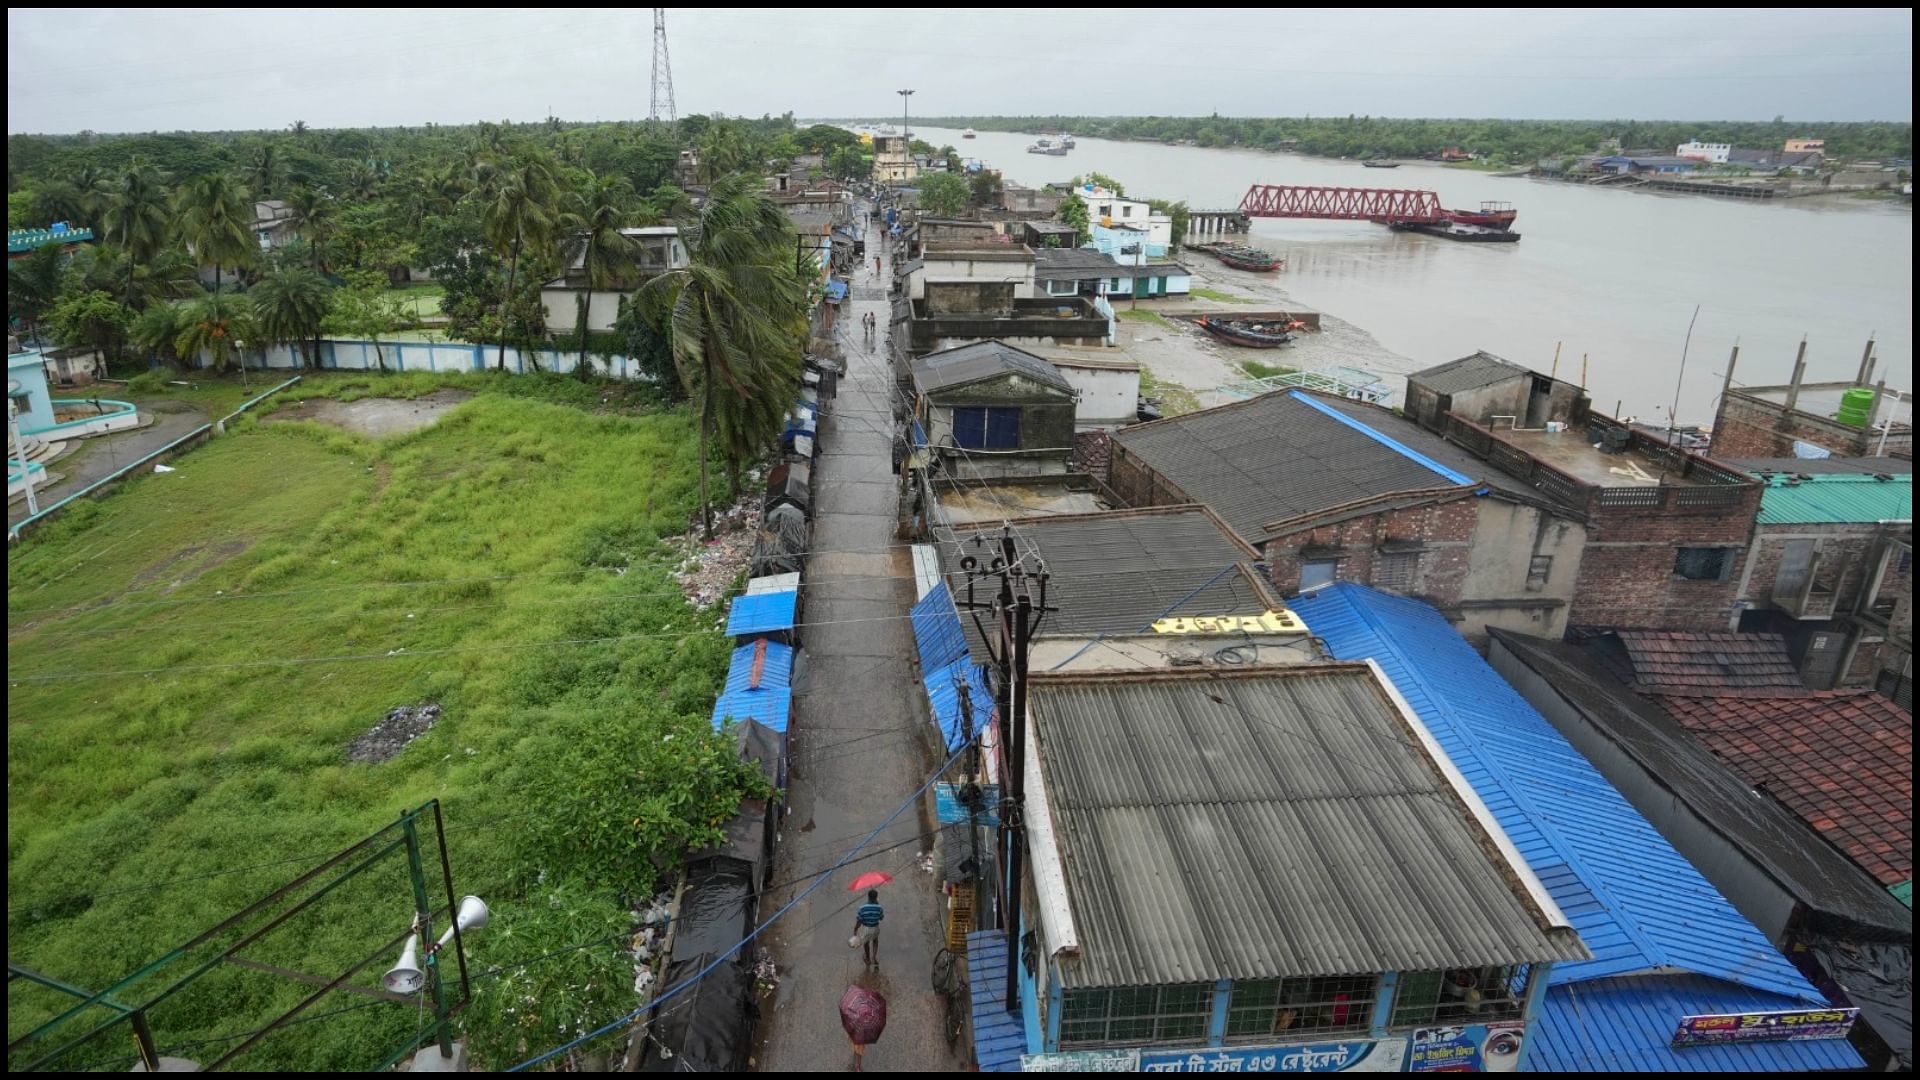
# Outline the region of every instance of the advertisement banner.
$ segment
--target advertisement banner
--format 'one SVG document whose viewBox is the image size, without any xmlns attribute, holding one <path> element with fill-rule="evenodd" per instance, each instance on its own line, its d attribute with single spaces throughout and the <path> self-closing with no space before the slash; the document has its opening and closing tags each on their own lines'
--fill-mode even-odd
<svg viewBox="0 0 1920 1080">
<path fill-rule="evenodd" d="M 1734 1014 L 1686 1015 L 1680 1022 L 1670 1044 L 1676 1047 L 1759 1041 L 1791 1041 L 1846 1038 L 1859 1011 L 1853 1008 L 1818 1010 L 1796 1010 Z"/>
<path fill-rule="evenodd" d="M 1517 1070 L 1524 1037 L 1524 1025 L 1518 1022 L 1498 1024 L 1427 1028 L 1415 1031 L 1408 1071 L 1420 1072 L 1429 1071 L 1508 1072 Z"/>
<path fill-rule="evenodd" d="M 1141 1051 L 1140 1072 L 1278 1072 L 1291 1073 L 1326 1072 L 1401 1071 L 1407 1044 L 1406 1039 L 1386 1039 L 1376 1042 L 1352 1042 L 1262 1047 L 1221 1047 L 1169 1052 Z"/>
<path fill-rule="evenodd" d="M 1136 1049 L 1121 1050 L 1098 1050 L 1032 1055 L 1022 1055 L 1021 1072 L 1056 1071 L 1085 1072 L 1137 1072 L 1140 1068 L 1140 1051 Z"/>
</svg>

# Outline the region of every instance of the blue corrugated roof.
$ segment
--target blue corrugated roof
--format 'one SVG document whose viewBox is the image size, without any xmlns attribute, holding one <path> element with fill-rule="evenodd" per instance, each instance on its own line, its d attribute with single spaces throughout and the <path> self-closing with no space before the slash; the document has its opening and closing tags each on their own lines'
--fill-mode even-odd
<svg viewBox="0 0 1920 1080">
<path fill-rule="evenodd" d="M 1292 606 L 1341 660 L 1375 659 L 1480 796 L 1594 954 L 1594 960 L 1556 965 L 1543 1012 L 1586 1039 L 1534 1047 L 1529 1059 L 1539 1068 L 1564 1071 L 1626 1068 L 1611 1059 L 1632 1057 L 1642 1069 L 1770 1071 L 1819 1067 L 1807 1063 L 1860 1060 L 1846 1043 L 1756 1043 L 1724 1048 L 1739 1064 L 1726 1066 L 1692 1049 L 1667 1049 L 1673 1025 L 1685 1012 L 1729 1012 L 1757 1008 L 1781 1009 L 1825 1001 L 1806 979 L 1571 746 L 1427 604 L 1343 583 L 1300 597 Z M 1642 975 L 1650 970 L 1710 977 L 1688 980 L 1665 976 L 1637 979 L 1635 993 L 1608 993 L 1620 977 Z"/>
<path fill-rule="evenodd" d="M 943 781 L 935 786 L 937 819 L 942 824 L 966 823 L 972 819 L 973 814 L 960 800 L 958 792 L 961 785 Z M 992 827 L 998 827 L 999 790 L 997 785 L 987 784 L 982 786 L 983 800 L 979 818 L 980 823 Z"/>
<path fill-rule="evenodd" d="M 959 700 L 958 679 L 964 678 L 968 687 L 973 732 L 977 735 L 983 730 L 992 714 L 994 702 L 986 681 L 984 669 L 964 657 L 960 660 L 927 673 L 924 680 L 934 720 L 949 750 L 956 750 L 965 743 L 965 732 Z"/>
<path fill-rule="evenodd" d="M 758 642 L 736 648 L 733 652 L 724 690 L 716 701 L 712 716 L 713 727 L 720 729 L 728 719 L 741 720 L 751 718 L 774 730 L 783 732 L 787 730 L 791 707 L 791 680 L 794 650 L 786 645 L 766 640 L 764 661 L 757 684 L 753 677 L 753 668 Z"/>
<path fill-rule="evenodd" d="M 957 679 L 964 678 L 968 687 L 975 733 L 980 732 L 991 713 L 993 702 L 983 669 L 972 663 L 958 612 L 944 581 L 915 603 L 910 616 L 918 649 L 922 675 L 934 719 L 949 749 L 957 749 L 964 742 Z"/>
<path fill-rule="evenodd" d="M 753 635 L 791 629 L 795 625 L 799 594 L 797 590 L 737 596 L 730 607 L 726 633 L 731 636 Z"/>
<path fill-rule="evenodd" d="M 1021 1071 L 1021 1057 L 1026 1051 L 1023 1022 L 1019 1015 L 1007 1011 L 1005 997 L 1008 954 L 1005 931 L 983 930 L 967 935 L 967 972 L 971 993 L 971 1013 L 975 1058 L 979 1071 Z"/>
<path fill-rule="evenodd" d="M 923 677 L 951 664 L 967 655 L 967 646 L 957 610 L 947 585 L 943 582 L 932 589 L 913 606 L 910 616 L 918 649 Z"/>
<path fill-rule="evenodd" d="M 828 283 L 826 294 L 830 301 L 841 301 L 847 296 L 848 286 L 845 281 L 833 280 Z"/>
</svg>

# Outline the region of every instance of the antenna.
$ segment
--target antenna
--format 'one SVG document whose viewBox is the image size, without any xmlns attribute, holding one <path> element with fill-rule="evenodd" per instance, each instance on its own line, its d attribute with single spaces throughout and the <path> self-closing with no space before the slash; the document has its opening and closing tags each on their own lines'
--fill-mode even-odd
<svg viewBox="0 0 1920 1080">
<path fill-rule="evenodd" d="M 665 9 L 654 9 L 652 79 L 649 118 L 649 126 L 657 133 L 662 114 L 662 104 L 664 100 L 666 122 L 671 125 L 677 121 L 665 21 Z"/>
</svg>

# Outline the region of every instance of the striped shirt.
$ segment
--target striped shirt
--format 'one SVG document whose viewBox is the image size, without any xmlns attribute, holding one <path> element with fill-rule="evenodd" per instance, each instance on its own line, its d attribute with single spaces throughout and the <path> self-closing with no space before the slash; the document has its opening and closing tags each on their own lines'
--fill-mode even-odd
<svg viewBox="0 0 1920 1080">
<path fill-rule="evenodd" d="M 876 927 L 881 923 L 884 917 L 884 911 L 881 905 L 877 903 L 869 902 L 861 905 L 857 910 L 856 915 L 858 923 L 863 926 Z"/>
</svg>

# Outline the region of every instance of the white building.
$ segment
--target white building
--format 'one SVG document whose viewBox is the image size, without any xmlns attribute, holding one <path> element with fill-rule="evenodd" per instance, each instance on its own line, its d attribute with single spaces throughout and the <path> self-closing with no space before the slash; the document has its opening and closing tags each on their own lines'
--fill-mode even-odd
<svg viewBox="0 0 1920 1080">
<path fill-rule="evenodd" d="M 588 292 L 588 329 L 593 332 L 605 332 L 613 328 L 621 299 L 632 296 L 647 281 L 669 270 L 683 268 L 689 265 L 686 249 L 676 226 L 652 226 L 620 230 L 635 247 L 634 271 L 610 288 Z M 583 252 L 577 255 L 564 276 L 545 282 L 541 291 L 547 326 L 553 333 L 570 333 L 578 322 L 578 297 L 586 290 Z"/>
<path fill-rule="evenodd" d="M 910 151 L 910 140 L 908 136 L 880 134 L 873 139 L 874 159 L 872 178 L 877 183 L 904 183 L 913 180 L 918 174 L 918 167 Z"/>
<path fill-rule="evenodd" d="M 1147 202 L 1125 198 L 1110 189 L 1091 183 L 1083 183 L 1075 187 L 1074 192 L 1088 205 L 1091 224 L 1111 228 L 1138 228 L 1146 230 L 1148 244 L 1162 254 L 1171 243 L 1172 222 L 1168 215 L 1154 213 Z"/>
<path fill-rule="evenodd" d="M 1675 156 L 1708 162 L 1714 164 L 1727 164 L 1732 147 L 1729 143 L 1704 143 L 1694 140 L 1677 146 Z"/>
<path fill-rule="evenodd" d="M 1024 245 L 1000 244 L 980 244 L 958 241 L 951 243 L 927 242 L 921 259 L 907 266 L 906 296 L 913 301 L 927 299 L 927 285 L 973 283 L 985 286 L 1011 286 L 1011 299 L 1030 299 L 1036 296 L 1035 254 Z M 1004 289 L 989 289 L 989 293 L 1001 293 Z"/>
</svg>

